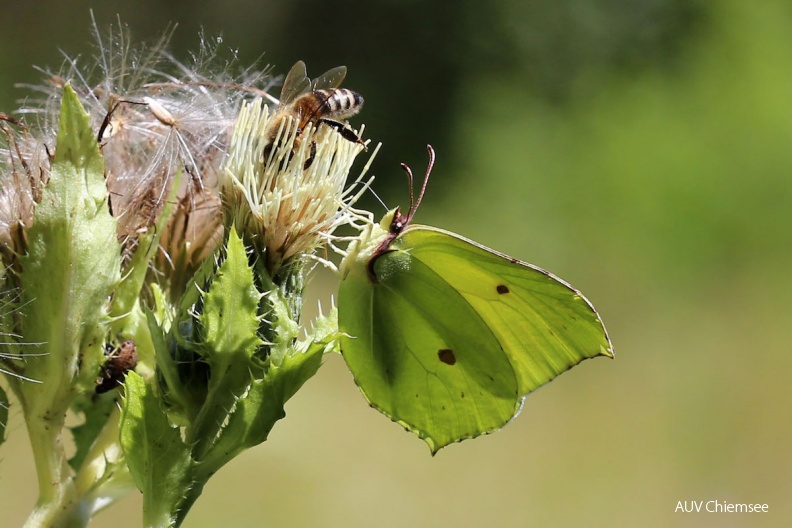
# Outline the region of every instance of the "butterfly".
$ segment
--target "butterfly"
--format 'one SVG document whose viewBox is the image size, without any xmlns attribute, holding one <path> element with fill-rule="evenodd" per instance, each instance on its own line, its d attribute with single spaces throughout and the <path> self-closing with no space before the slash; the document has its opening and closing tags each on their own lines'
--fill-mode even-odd
<svg viewBox="0 0 792 528">
<path fill-rule="evenodd" d="M 576 289 L 545 270 L 503 254 L 446 230 L 410 223 L 422 199 L 434 161 L 434 151 L 429 147 L 430 161 L 418 201 L 413 200 L 411 170 L 403 164 L 410 180 L 410 209 L 405 215 L 396 207 L 352 245 L 340 268 L 342 277 L 338 298 L 338 311 L 341 352 L 359 388 L 372 406 L 424 440 L 434 454 L 445 445 L 498 430 L 518 414 L 527 395 L 583 360 L 599 356 L 613 357 L 612 345 L 600 317 L 590 302 Z"/>
</svg>

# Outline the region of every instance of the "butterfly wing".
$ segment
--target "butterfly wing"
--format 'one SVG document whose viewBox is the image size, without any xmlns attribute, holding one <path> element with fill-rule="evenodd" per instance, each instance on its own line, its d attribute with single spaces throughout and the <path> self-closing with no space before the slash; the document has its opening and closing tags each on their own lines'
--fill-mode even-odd
<svg viewBox="0 0 792 528">
<path fill-rule="evenodd" d="M 397 237 L 386 252 L 378 256 L 372 265 L 373 278 L 364 264 L 351 269 L 339 291 L 339 326 L 348 337 L 342 338 L 342 351 L 355 379 L 369 402 L 383 413 L 423 438 L 434 452 L 450 443 L 498 430 L 519 412 L 524 396 L 585 359 L 600 355 L 613 356 L 604 326 L 590 303 L 574 288 L 545 271 L 489 249 L 454 234 L 425 226 L 411 226 Z"/>
</svg>

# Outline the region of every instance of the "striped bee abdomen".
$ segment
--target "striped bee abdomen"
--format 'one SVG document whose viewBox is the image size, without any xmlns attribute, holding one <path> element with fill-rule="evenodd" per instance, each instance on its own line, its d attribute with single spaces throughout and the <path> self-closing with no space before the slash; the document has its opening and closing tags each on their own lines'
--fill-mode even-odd
<svg viewBox="0 0 792 528">
<path fill-rule="evenodd" d="M 317 90 L 313 92 L 323 103 L 316 114 L 326 117 L 337 119 L 343 119 L 351 116 L 359 112 L 362 107 L 364 101 L 361 95 L 351 90 L 344 88 L 338 88 L 329 90 Z"/>
</svg>

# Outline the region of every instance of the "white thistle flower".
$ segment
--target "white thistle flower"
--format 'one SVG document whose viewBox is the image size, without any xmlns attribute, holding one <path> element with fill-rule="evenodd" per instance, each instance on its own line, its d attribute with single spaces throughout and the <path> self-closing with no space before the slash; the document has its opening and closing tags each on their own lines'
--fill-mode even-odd
<svg viewBox="0 0 792 528">
<path fill-rule="evenodd" d="M 362 182 L 365 171 L 376 153 L 376 148 L 361 174 L 352 185 L 345 189 L 348 175 L 355 157 L 365 149 L 364 145 L 349 141 L 330 126 L 308 127 L 298 132 L 296 120 L 282 119 L 273 143 L 277 148 L 269 148 L 269 128 L 274 117 L 260 99 L 243 105 L 236 123 L 221 182 L 221 193 L 238 231 L 247 235 L 259 251 L 263 252 L 270 275 L 274 276 L 285 262 L 295 257 L 308 256 L 329 239 L 336 228 L 351 221 L 355 214 L 352 206 L 371 181 Z"/>
</svg>

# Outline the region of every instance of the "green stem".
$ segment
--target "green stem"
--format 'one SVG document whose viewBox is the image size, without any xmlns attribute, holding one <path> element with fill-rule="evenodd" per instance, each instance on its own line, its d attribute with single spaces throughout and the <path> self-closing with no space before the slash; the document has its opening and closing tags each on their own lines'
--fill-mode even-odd
<svg viewBox="0 0 792 528">
<path fill-rule="evenodd" d="M 211 449 L 223 427 L 223 422 L 218 420 L 218 410 L 215 404 L 217 392 L 217 389 L 210 390 L 202 407 L 198 414 L 189 427 L 186 435 L 189 443 L 194 443 L 193 452 L 192 456 L 196 460 L 202 460 Z M 228 388 L 224 386 L 219 386 L 220 391 Z"/>
<path fill-rule="evenodd" d="M 35 413 L 28 416 L 27 425 L 36 466 L 39 485 L 39 497 L 35 507 L 25 524 L 25 528 L 36 528 L 45 526 L 51 528 L 77 528 L 87 526 L 91 516 L 78 507 L 77 495 L 61 437 L 64 426 L 64 417 Z"/>
<path fill-rule="evenodd" d="M 187 490 L 183 500 L 180 504 L 180 508 L 176 513 L 176 517 L 173 526 L 175 528 L 180 527 L 184 521 L 191 508 L 203 492 L 204 485 L 208 479 L 208 477 L 201 482 L 197 482 Z"/>
</svg>

